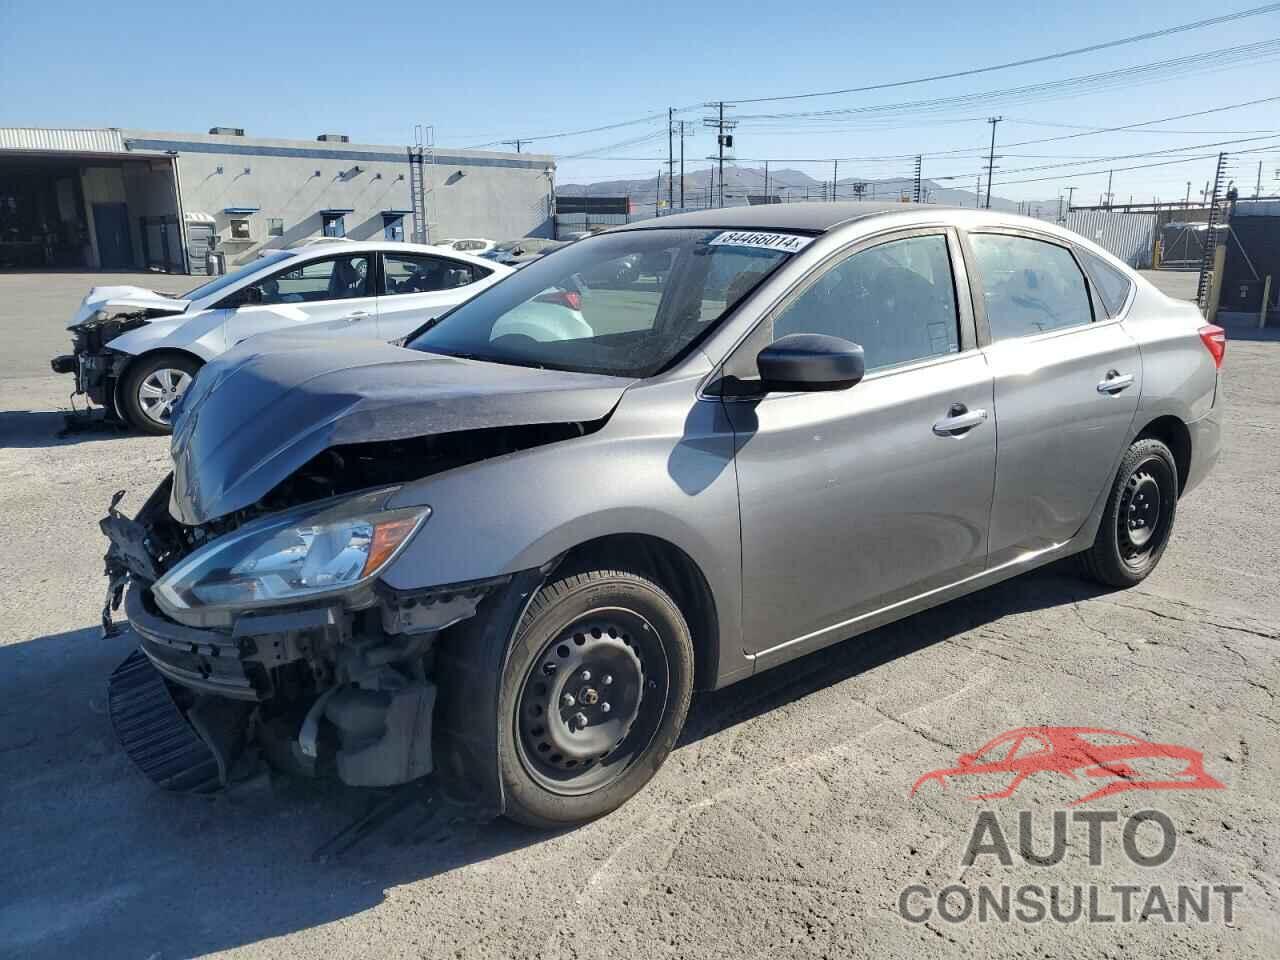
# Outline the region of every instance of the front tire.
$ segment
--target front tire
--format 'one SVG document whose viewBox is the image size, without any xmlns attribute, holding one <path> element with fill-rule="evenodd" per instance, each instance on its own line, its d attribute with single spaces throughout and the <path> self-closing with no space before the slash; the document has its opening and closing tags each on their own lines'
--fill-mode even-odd
<svg viewBox="0 0 1280 960">
<path fill-rule="evenodd" d="M 1168 543 L 1175 519 L 1179 487 L 1177 465 L 1169 448 L 1157 439 L 1143 439 L 1135 442 L 1128 450 L 1119 468 L 1093 545 L 1082 557 L 1085 571 L 1091 578 L 1105 585 L 1126 588 L 1142 582 L 1156 567 Z"/>
<path fill-rule="evenodd" d="M 694 665 L 692 641 L 687 622 L 674 601 L 660 586 L 637 574 L 615 570 L 594 570 L 562 578 L 543 587 L 531 602 L 519 628 L 504 672 L 500 702 L 500 768 L 508 818 L 535 827 L 551 829 L 581 824 L 611 812 L 639 791 L 665 761 L 682 729 L 692 696 Z"/>
<path fill-rule="evenodd" d="M 132 425 L 143 432 L 155 435 L 164 435 L 172 432 L 172 410 L 175 403 L 190 385 L 201 366 L 200 361 L 185 354 L 171 353 L 157 353 L 140 357 L 130 365 L 121 381 L 119 391 L 121 412 Z"/>
</svg>

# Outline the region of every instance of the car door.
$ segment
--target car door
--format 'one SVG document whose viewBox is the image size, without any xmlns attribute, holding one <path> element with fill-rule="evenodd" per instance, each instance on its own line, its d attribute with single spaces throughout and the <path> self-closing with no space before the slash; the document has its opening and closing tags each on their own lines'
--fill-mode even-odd
<svg viewBox="0 0 1280 960">
<path fill-rule="evenodd" d="M 304 330 L 316 336 L 374 338 L 378 336 L 376 299 L 373 295 L 373 255 L 367 251 L 308 260 L 291 266 L 243 288 L 235 296 L 238 304 L 229 323 L 229 346 L 258 333 L 286 329 Z"/>
<path fill-rule="evenodd" d="M 1100 298 L 1095 297 L 1070 245 L 1051 236 L 995 230 L 968 233 L 967 242 L 979 297 L 978 330 L 994 378 L 996 430 L 999 446 L 990 538 L 990 562 L 993 567 L 1067 541 L 1081 528 L 1098 498 L 1111 481 L 1137 409 L 1142 373 L 1139 349 L 1118 319 L 1107 317 Z"/>
<path fill-rule="evenodd" d="M 379 295 L 377 303 L 379 336 L 388 341 L 408 335 L 428 320 L 470 297 L 486 285 L 482 282 L 492 271 L 460 259 L 409 252 L 385 252 L 381 254 L 382 265 Z"/>
<path fill-rule="evenodd" d="M 995 432 L 989 419 L 993 401 L 991 376 L 976 343 L 965 271 L 954 231 L 941 228 L 899 233 L 864 242 L 817 267 L 739 347 L 726 365 L 727 382 L 758 378 L 754 357 L 770 341 L 795 332 L 841 336 L 864 347 L 867 372 L 862 382 L 843 392 L 771 393 L 761 398 L 725 397 L 725 407 L 735 430 L 741 511 L 744 638 L 748 653 L 800 653 L 852 635 L 877 610 L 983 571 L 995 467 Z"/>
</svg>

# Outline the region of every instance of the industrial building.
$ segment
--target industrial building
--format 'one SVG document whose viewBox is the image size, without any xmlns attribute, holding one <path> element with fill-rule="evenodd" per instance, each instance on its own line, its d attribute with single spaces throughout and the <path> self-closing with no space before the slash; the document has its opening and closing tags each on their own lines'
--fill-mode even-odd
<svg viewBox="0 0 1280 960">
<path fill-rule="evenodd" d="M 206 135 L 121 129 L 0 128 L 0 268 L 125 270 L 133 268 L 202 275 L 220 261 L 228 268 L 254 259 L 262 249 L 291 246 L 312 237 L 387 238 L 399 240 L 474 236 L 500 240 L 529 236 L 552 236 L 555 161 L 549 156 L 435 148 L 352 144 L 342 134 L 322 134 L 313 141 L 248 137 L 242 129 L 217 127 Z"/>
</svg>

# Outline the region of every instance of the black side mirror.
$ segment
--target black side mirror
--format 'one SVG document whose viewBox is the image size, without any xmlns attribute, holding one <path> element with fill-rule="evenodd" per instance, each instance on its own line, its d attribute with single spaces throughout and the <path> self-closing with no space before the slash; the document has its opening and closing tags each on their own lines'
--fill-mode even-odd
<svg viewBox="0 0 1280 960">
<path fill-rule="evenodd" d="M 863 378 L 865 371 L 864 351 L 860 345 L 838 337 L 818 334 L 790 334 L 782 337 L 763 349 L 756 357 L 764 392 L 809 392 L 843 390 L 852 387 Z"/>
</svg>

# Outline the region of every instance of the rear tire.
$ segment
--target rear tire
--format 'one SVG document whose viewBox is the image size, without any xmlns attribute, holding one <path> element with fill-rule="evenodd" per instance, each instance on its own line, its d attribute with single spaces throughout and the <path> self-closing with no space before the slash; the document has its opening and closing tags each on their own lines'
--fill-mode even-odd
<svg viewBox="0 0 1280 960">
<path fill-rule="evenodd" d="M 692 640 L 685 617 L 662 587 L 634 573 L 615 570 L 594 570 L 564 577 L 541 588 L 520 623 L 503 676 L 500 703 L 499 760 L 508 818 L 546 830 L 581 824 L 611 812 L 639 791 L 665 761 L 682 729 L 692 696 L 694 669 Z"/>
<path fill-rule="evenodd" d="M 167 352 L 141 356 L 130 365 L 120 383 L 119 392 L 121 412 L 127 421 L 141 431 L 155 435 L 166 435 L 172 433 L 171 412 L 173 404 L 188 387 L 202 365 L 199 360 L 186 354 Z"/>
<path fill-rule="evenodd" d="M 1083 567 L 1089 577 L 1105 585 L 1126 588 L 1142 582 L 1156 567 L 1168 543 L 1176 514 L 1179 483 L 1176 463 L 1170 449 L 1158 439 L 1143 439 L 1135 442 L 1128 450 L 1117 472 L 1094 543 L 1082 556 Z"/>
</svg>

